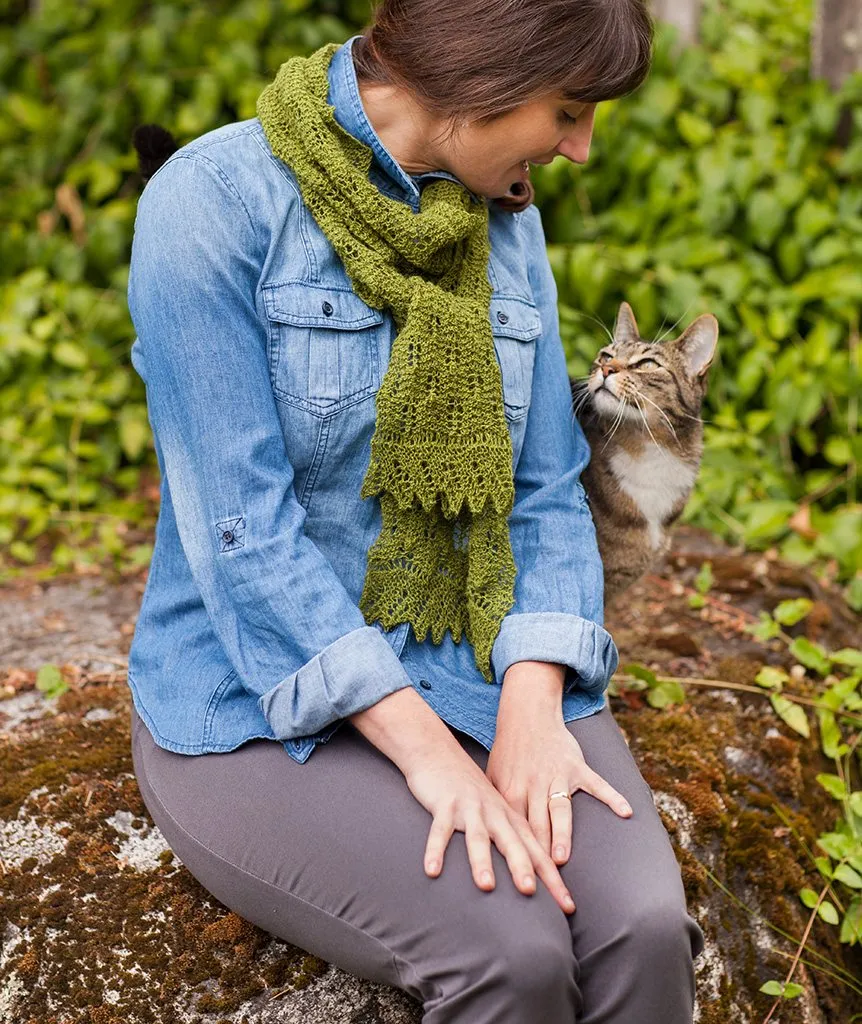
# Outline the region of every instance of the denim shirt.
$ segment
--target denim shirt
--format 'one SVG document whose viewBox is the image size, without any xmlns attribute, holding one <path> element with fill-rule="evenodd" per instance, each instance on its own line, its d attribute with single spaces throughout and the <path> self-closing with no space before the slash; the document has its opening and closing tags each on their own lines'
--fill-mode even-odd
<svg viewBox="0 0 862 1024">
<path fill-rule="evenodd" d="M 277 739 L 295 761 L 303 763 L 348 717 L 411 685 L 441 718 L 491 750 L 504 673 L 516 661 L 537 660 L 566 666 L 561 701 L 565 722 L 599 712 L 619 654 L 603 623 L 603 579 L 593 520 L 579 477 L 591 453 L 575 417 L 558 321 L 556 288 L 537 206 L 512 214 L 490 203 L 490 319 L 513 455 L 515 501 L 508 527 L 517 570 L 514 605 L 503 621 L 490 656 L 494 682 L 482 678 L 467 639 L 418 642 L 406 621 L 389 630 L 366 622 L 359 608 L 368 550 L 382 528 L 378 498 L 360 499 L 375 423 L 375 403 L 396 332 L 391 313 L 371 308 L 354 292 L 345 268 L 303 201 L 291 168 L 272 153 L 257 117 L 211 130 L 175 152 L 148 181 L 138 203 L 132 247 L 127 302 L 137 336 L 131 350 L 132 365 L 143 380 L 161 479 L 161 501 L 150 568 L 129 656 L 128 681 L 136 708 L 160 747 L 186 754 L 226 752 L 253 738 Z M 329 70 L 329 101 L 341 126 L 374 151 L 369 180 L 386 195 L 418 211 L 421 186 L 438 177 L 459 180 L 444 170 L 409 176 L 385 149 L 363 110 L 351 54 L 354 36 L 337 50 Z"/>
</svg>

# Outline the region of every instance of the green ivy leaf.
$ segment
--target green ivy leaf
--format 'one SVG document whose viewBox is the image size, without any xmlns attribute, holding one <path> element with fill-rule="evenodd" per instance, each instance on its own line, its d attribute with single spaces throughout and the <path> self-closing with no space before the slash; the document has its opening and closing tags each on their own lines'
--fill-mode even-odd
<svg viewBox="0 0 862 1024">
<path fill-rule="evenodd" d="M 790 652 L 801 664 L 816 671 L 823 676 L 828 675 L 831 667 L 831 662 L 827 653 L 824 648 L 805 637 L 795 637 L 789 648 Z"/>
<path fill-rule="evenodd" d="M 829 900 L 824 900 L 820 905 L 818 909 L 818 915 L 827 923 L 831 925 L 837 925 L 839 922 L 839 915 L 834 905 Z"/>
<path fill-rule="evenodd" d="M 807 908 L 812 909 L 816 905 L 818 898 L 818 894 L 813 890 L 809 888 L 804 888 L 799 891 L 800 899 Z"/>
<path fill-rule="evenodd" d="M 790 999 L 795 998 L 802 994 L 804 990 L 803 987 L 796 983 L 771 980 L 761 985 L 759 991 L 766 994 L 774 996 L 779 996 L 785 999 Z"/>
<path fill-rule="evenodd" d="M 845 799 L 847 795 L 845 782 L 839 776 L 829 773 L 819 773 L 814 777 L 828 793 L 835 798 L 841 800 Z"/>
<path fill-rule="evenodd" d="M 764 666 L 758 673 L 754 680 L 757 684 L 766 688 L 775 688 L 780 689 L 785 682 L 789 681 L 789 675 L 782 669 L 771 666 Z"/>
<path fill-rule="evenodd" d="M 862 875 L 847 864 L 839 864 L 834 873 L 834 878 L 842 882 L 851 888 L 862 889 Z"/>
<path fill-rule="evenodd" d="M 813 607 L 813 601 L 806 598 L 798 598 L 796 599 L 783 601 L 777 605 L 772 614 L 775 619 L 783 625 L 794 625 L 808 615 Z"/>
<path fill-rule="evenodd" d="M 846 912 L 839 935 L 839 941 L 844 944 L 853 945 L 858 942 L 862 942 L 862 895 L 855 895 Z"/>
<path fill-rule="evenodd" d="M 769 698 L 775 710 L 787 725 L 802 736 L 808 738 L 810 734 L 808 720 L 804 710 L 800 705 L 776 693 L 772 693 Z"/>
<path fill-rule="evenodd" d="M 45 694 L 47 699 L 55 698 L 70 688 L 63 678 L 61 673 L 56 665 L 49 663 L 41 666 L 37 673 L 36 684 L 36 688 Z"/>
</svg>

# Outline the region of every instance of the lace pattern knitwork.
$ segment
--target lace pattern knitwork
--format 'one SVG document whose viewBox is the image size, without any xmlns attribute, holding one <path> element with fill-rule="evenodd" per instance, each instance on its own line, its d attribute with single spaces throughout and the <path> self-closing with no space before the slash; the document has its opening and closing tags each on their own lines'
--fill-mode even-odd
<svg viewBox="0 0 862 1024">
<path fill-rule="evenodd" d="M 488 204 L 448 178 L 432 181 L 421 192 L 419 213 L 380 192 L 368 178 L 373 151 L 342 128 L 327 101 L 327 66 L 340 44 L 328 43 L 307 57 L 291 57 L 257 99 L 257 113 L 274 154 L 292 169 L 307 207 L 341 259 L 357 294 L 373 309 L 390 309 L 397 329 L 388 366 L 376 398 L 376 419 L 369 466 L 360 492 L 363 498 L 378 496 L 382 518 L 381 532 L 369 550 L 360 607 L 368 625 L 378 620 L 388 629 L 408 620 L 419 642 L 429 634 L 436 645 L 449 629 L 456 643 L 466 636 L 485 680 L 493 683 L 489 655 L 503 619 L 514 603 L 515 567 L 507 523 L 513 507 L 512 446 L 503 408 L 502 378 L 495 353 L 489 315 L 492 292 L 486 271 L 490 254 Z"/>
</svg>

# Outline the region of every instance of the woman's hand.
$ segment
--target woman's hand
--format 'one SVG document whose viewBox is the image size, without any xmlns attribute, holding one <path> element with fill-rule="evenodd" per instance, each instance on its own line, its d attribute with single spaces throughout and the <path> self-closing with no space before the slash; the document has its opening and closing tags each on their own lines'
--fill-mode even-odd
<svg viewBox="0 0 862 1024">
<path fill-rule="evenodd" d="M 436 878 L 442 869 L 444 854 L 454 831 L 464 832 L 474 883 L 484 891 L 493 890 L 495 882 L 490 849 L 491 840 L 505 857 L 516 888 L 523 894 L 532 895 L 536 888 L 536 873 L 544 881 L 551 894 L 566 914 L 575 911 L 575 904 L 553 861 L 539 843 L 524 817 L 510 807 L 472 758 L 459 747 L 452 755 L 440 750 L 432 759 L 418 760 L 404 773 L 410 791 L 433 817 L 424 856 L 426 874 Z"/>
<path fill-rule="evenodd" d="M 486 775 L 511 807 L 526 818 L 542 848 L 559 866 L 570 857 L 573 820 L 571 799 L 548 800 L 550 793 L 583 790 L 605 803 L 621 817 L 629 817 L 632 812 L 624 797 L 587 764 L 579 744 L 566 727 L 561 712 L 561 677 L 557 674 L 543 673 L 543 669 L 562 668 L 536 662 L 523 662 L 511 667 L 504 682 L 497 722 L 496 737 L 487 762 Z M 528 666 L 535 666 L 528 680 Z"/>
</svg>

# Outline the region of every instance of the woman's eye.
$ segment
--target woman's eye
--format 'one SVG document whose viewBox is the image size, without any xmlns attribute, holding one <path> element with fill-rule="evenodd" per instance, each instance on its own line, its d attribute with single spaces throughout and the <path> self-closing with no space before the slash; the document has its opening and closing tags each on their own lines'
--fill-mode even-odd
<svg viewBox="0 0 862 1024">
<path fill-rule="evenodd" d="M 562 124 L 573 124 L 577 123 L 578 118 L 570 116 L 566 111 L 561 109 L 559 112 L 559 119 Z"/>
</svg>

